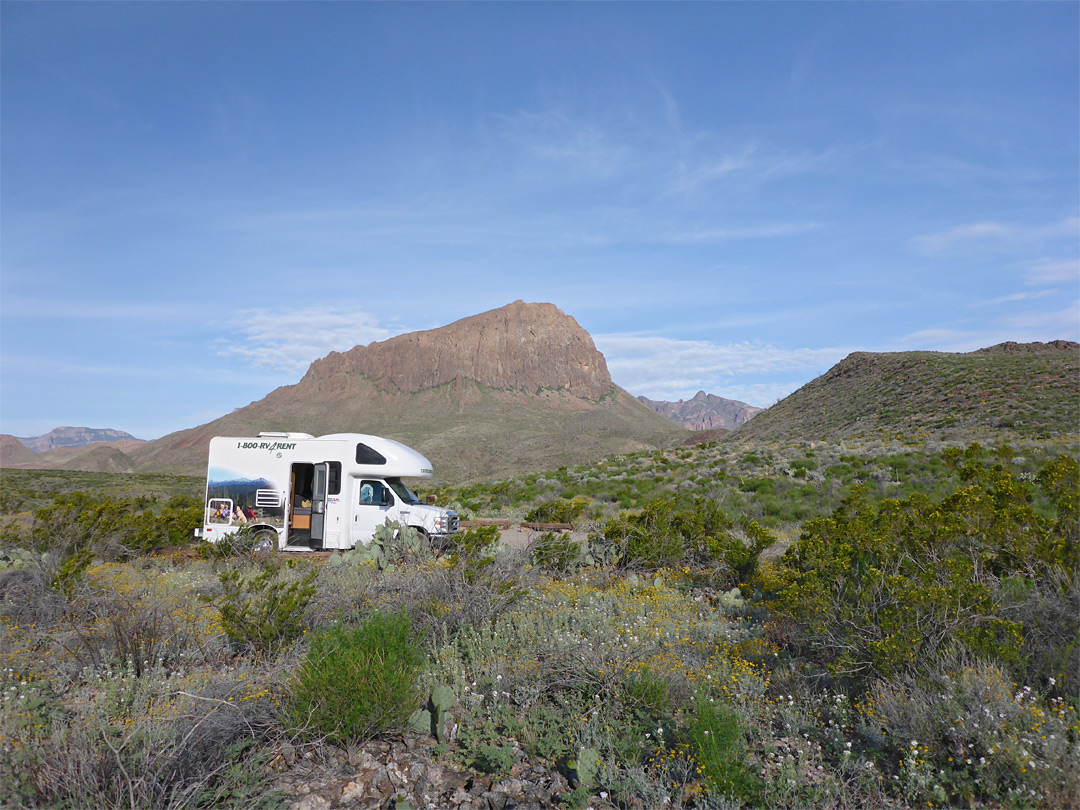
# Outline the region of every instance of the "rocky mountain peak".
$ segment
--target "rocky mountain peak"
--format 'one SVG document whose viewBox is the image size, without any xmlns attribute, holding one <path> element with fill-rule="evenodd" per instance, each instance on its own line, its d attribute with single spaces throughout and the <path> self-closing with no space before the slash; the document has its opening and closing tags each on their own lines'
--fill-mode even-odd
<svg viewBox="0 0 1080 810">
<path fill-rule="evenodd" d="M 731 430 L 747 422 L 762 410 L 739 401 L 727 399 L 700 390 L 689 400 L 679 400 L 678 402 L 654 401 L 642 396 L 636 397 L 639 401 L 677 424 L 694 431 Z"/>
<path fill-rule="evenodd" d="M 545 389 L 563 390 L 581 398 L 597 400 L 615 390 L 604 357 L 596 348 L 589 334 L 572 318 L 550 303 L 528 303 L 520 301 L 431 330 L 415 332 L 357 347 L 343 353 L 334 352 L 312 364 L 302 382 L 315 382 L 341 374 L 360 374 L 380 389 L 391 394 L 411 394 L 448 384 L 460 385 L 467 379 L 491 388 L 538 392 Z"/>
</svg>

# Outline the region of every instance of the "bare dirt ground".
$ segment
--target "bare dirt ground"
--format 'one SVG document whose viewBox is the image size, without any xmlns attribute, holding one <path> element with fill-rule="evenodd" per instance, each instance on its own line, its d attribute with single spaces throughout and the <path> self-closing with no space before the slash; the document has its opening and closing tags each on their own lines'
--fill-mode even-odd
<svg viewBox="0 0 1080 810">
<path fill-rule="evenodd" d="M 540 536 L 543 532 L 533 529 L 527 529 L 516 525 L 506 529 L 500 529 L 500 542 L 510 548 L 515 549 L 524 549 L 528 547 L 531 541 Z M 587 539 L 586 531 L 574 531 L 564 532 L 579 544 Z"/>
</svg>

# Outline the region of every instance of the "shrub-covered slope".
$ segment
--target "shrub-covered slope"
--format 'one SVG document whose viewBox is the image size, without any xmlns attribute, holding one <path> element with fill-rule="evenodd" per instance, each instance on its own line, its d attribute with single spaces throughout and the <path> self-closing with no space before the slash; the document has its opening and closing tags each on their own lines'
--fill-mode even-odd
<svg viewBox="0 0 1080 810">
<path fill-rule="evenodd" d="M 1004 344 L 968 353 L 909 352 L 895 353 L 855 353 L 735 431 L 731 438 L 738 441 L 872 439 L 890 436 L 990 443 L 1023 437 L 1048 438 L 1076 432 L 1080 419 L 1080 345 L 1067 340 L 1048 343 Z"/>
</svg>

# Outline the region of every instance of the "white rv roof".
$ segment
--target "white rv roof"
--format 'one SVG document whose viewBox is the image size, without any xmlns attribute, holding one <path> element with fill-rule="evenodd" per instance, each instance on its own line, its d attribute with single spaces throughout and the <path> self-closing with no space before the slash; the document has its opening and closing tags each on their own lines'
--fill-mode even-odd
<svg viewBox="0 0 1080 810">
<path fill-rule="evenodd" d="M 359 444 L 363 444 L 382 455 L 386 460 L 385 465 L 360 465 L 366 468 L 370 467 L 371 473 L 394 477 L 431 478 L 433 474 L 433 465 L 425 456 L 414 449 L 397 441 L 368 434 L 350 433 L 341 433 L 321 436 L 317 439 L 334 440 L 342 440 Z"/>
<path fill-rule="evenodd" d="M 394 440 L 367 434 L 343 433 L 314 437 L 309 434 L 294 432 L 261 432 L 259 438 L 265 440 L 257 445 L 253 443 L 249 447 L 268 447 L 272 438 L 301 443 L 310 450 L 316 443 L 322 441 L 343 443 L 335 452 L 348 474 L 369 476 L 413 478 L 430 478 L 434 475 L 432 463 L 422 454 L 410 447 Z M 248 437 L 213 437 L 211 446 L 234 442 L 245 443 L 254 441 Z"/>
</svg>

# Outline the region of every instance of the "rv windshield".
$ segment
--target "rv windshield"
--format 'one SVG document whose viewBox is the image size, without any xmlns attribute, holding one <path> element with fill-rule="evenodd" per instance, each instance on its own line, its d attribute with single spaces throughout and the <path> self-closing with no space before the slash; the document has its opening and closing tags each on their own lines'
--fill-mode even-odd
<svg viewBox="0 0 1080 810">
<path fill-rule="evenodd" d="M 421 502 L 418 497 L 403 484 L 400 478 L 387 478 L 386 482 L 393 490 L 405 503 L 414 504 L 420 504 Z"/>
</svg>

